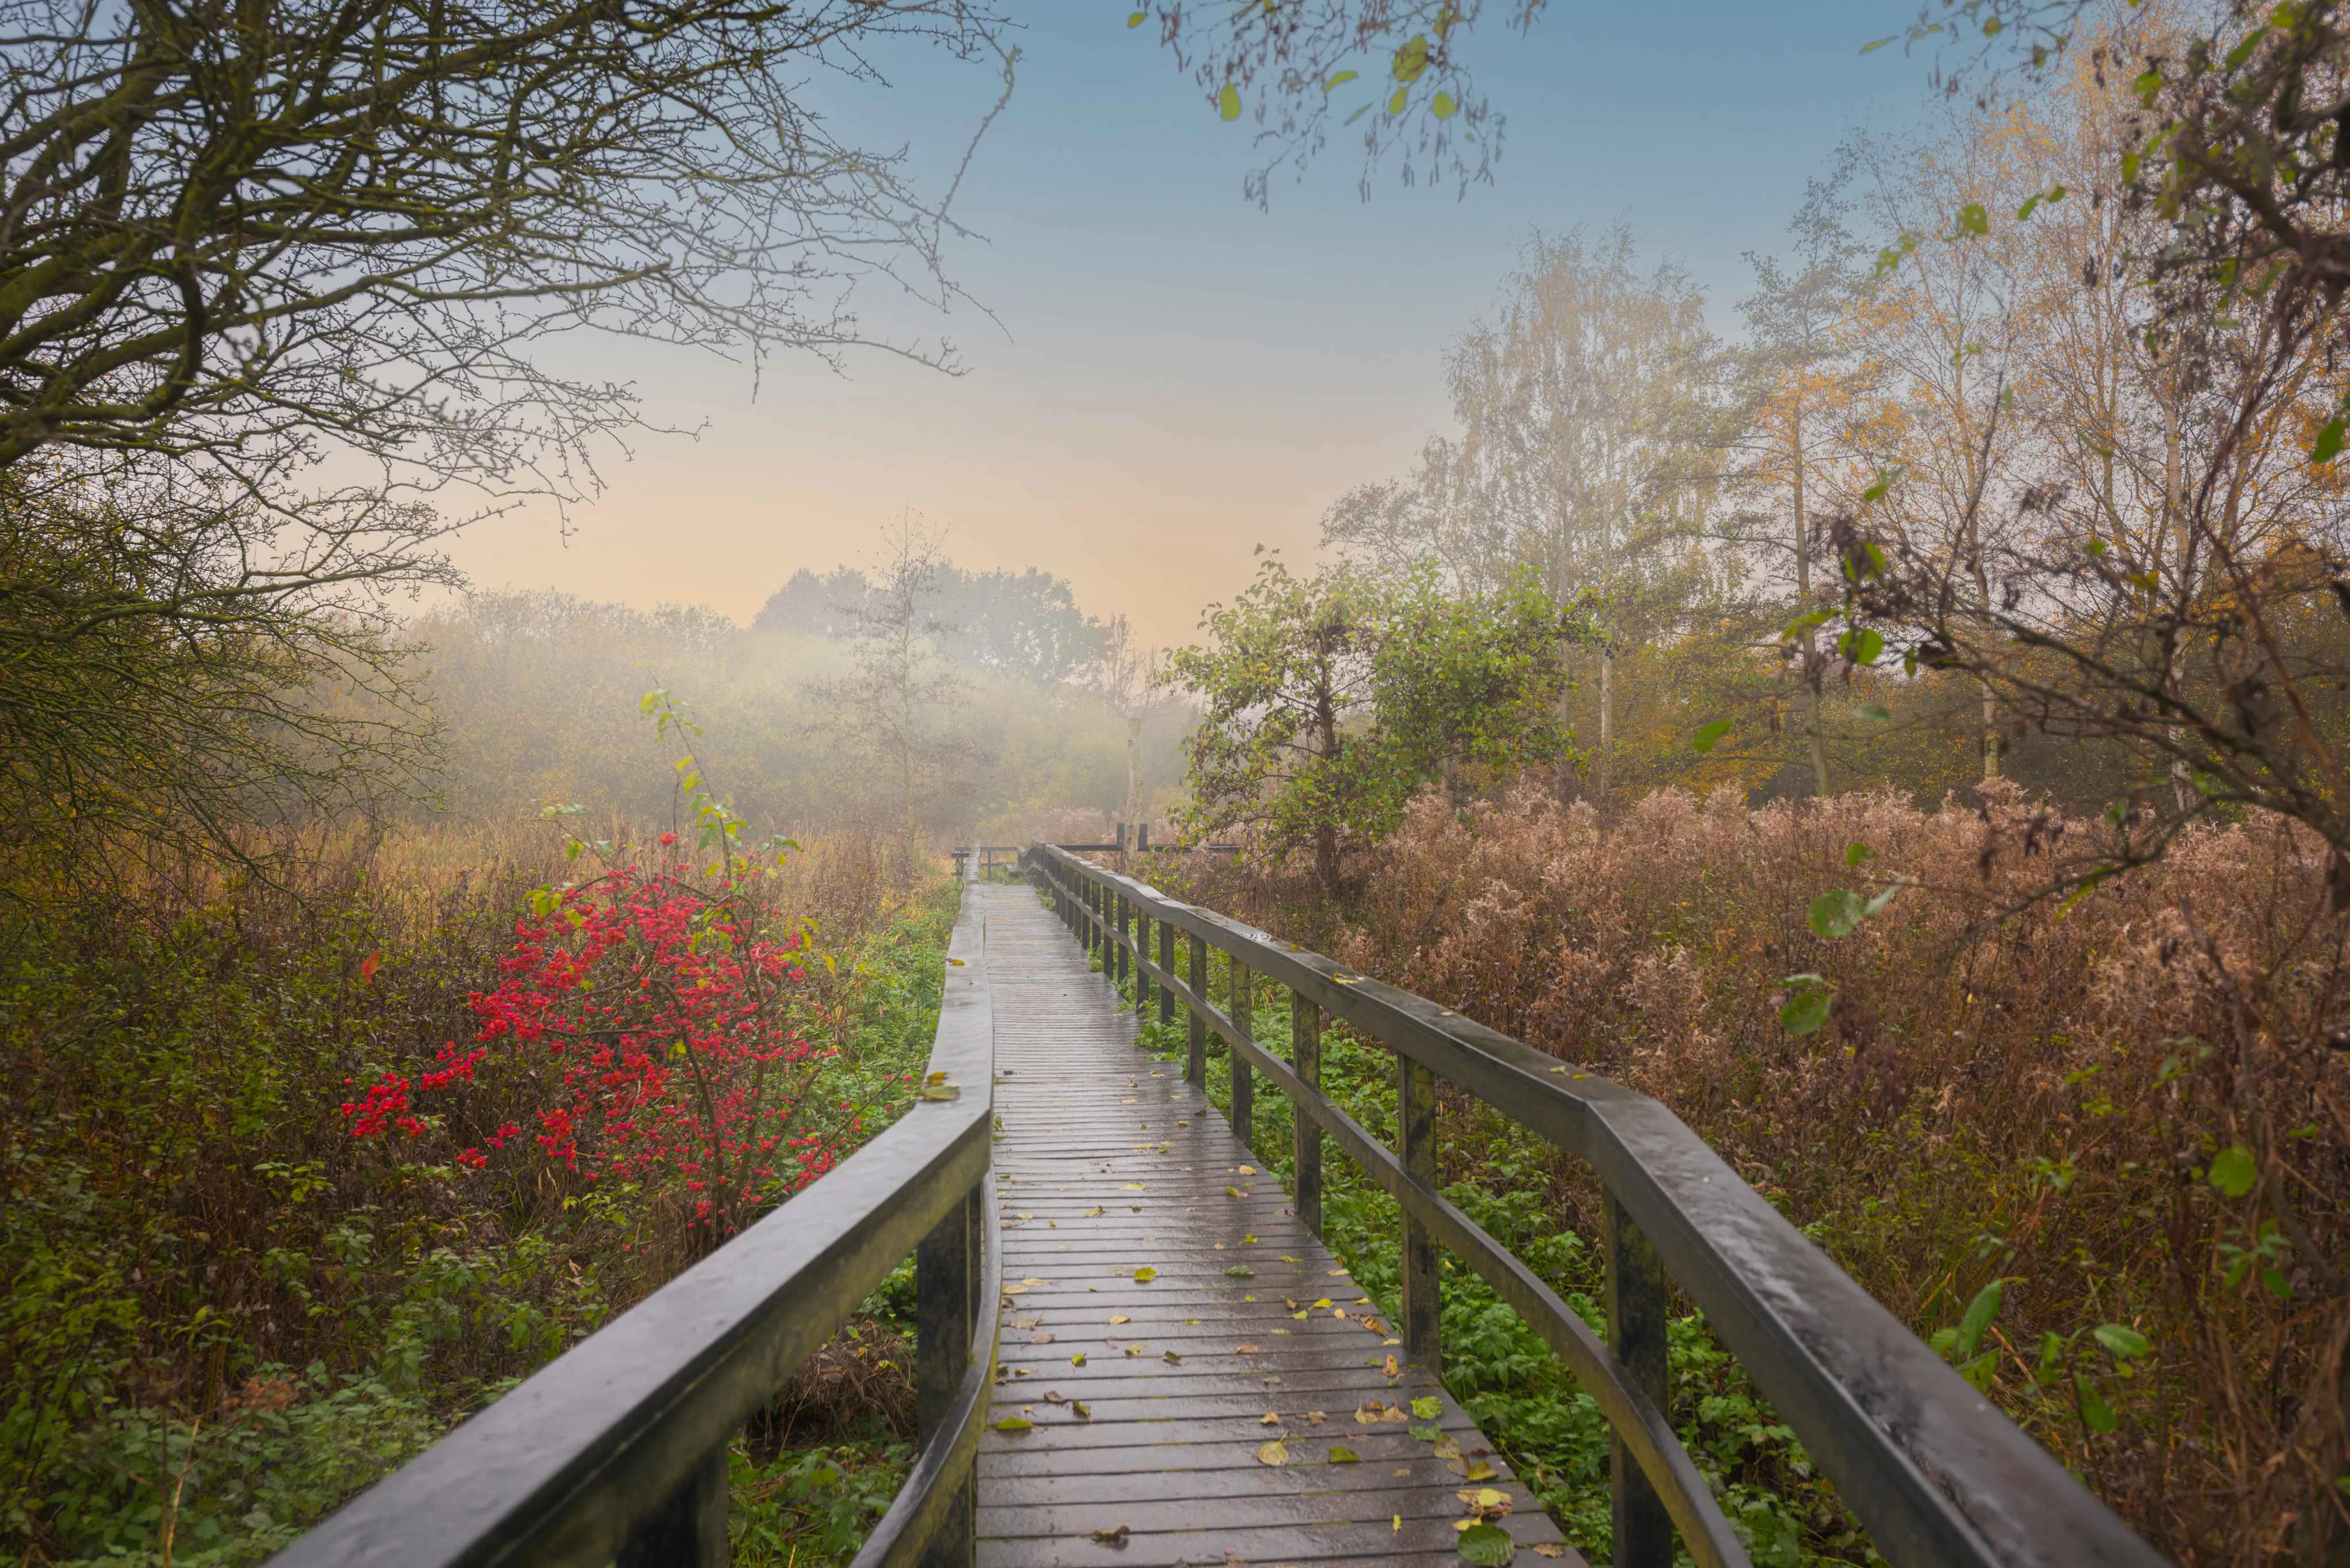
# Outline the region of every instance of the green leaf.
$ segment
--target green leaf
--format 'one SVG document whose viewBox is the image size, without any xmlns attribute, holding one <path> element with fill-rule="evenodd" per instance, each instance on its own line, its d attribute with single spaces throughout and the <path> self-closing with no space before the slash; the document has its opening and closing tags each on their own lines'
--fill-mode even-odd
<svg viewBox="0 0 2350 1568">
<path fill-rule="evenodd" d="M 2126 1325 L 2109 1324 L 2097 1326 L 2092 1334 L 2101 1345 L 2116 1357 L 2126 1360 L 2143 1358 L 2151 1349 L 2150 1342 L 2145 1334 Z"/>
<path fill-rule="evenodd" d="M 1491 1523 L 1479 1522 L 1460 1532 L 1457 1545 L 1461 1558 L 1477 1568 L 1507 1568 L 1513 1561 L 1515 1549 L 1513 1541 L 1507 1532 Z"/>
<path fill-rule="evenodd" d="M 2310 451 L 2309 461 L 2313 465 L 2329 462 L 2340 453 L 2345 445 L 2345 421 L 2344 416 L 2338 415 L 2321 429 Z"/>
<path fill-rule="evenodd" d="M 1024 1432 L 1033 1429 L 1033 1423 L 1024 1417 L 1015 1415 L 1005 1417 L 992 1424 L 994 1429 L 1007 1434 Z"/>
<path fill-rule="evenodd" d="M 2000 1309 L 2003 1295 L 2003 1281 L 1995 1278 L 1981 1289 L 1970 1303 L 1963 1314 L 1958 1330 L 1957 1351 L 1960 1356 L 1972 1357 L 1980 1349 L 1986 1333 Z"/>
<path fill-rule="evenodd" d="M 1815 1033 L 1826 1021 L 1830 1010 L 1831 993 L 1825 991 L 1811 991 L 1791 998 L 1779 1011 L 1780 1023 L 1791 1033 L 1803 1037 Z"/>
<path fill-rule="evenodd" d="M 1730 732 L 1732 726 L 1732 721 L 1725 719 L 1711 722 L 1700 727 L 1695 733 L 1690 742 L 1690 749 L 1700 753 L 1711 751 Z"/>
<path fill-rule="evenodd" d="M 2099 1433 L 2110 1433 L 2116 1429 L 2118 1418 L 2085 1376 L 2076 1374 L 2074 1379 L 2079 1398 L 2080 1412 L 2085 1424 Z"/>
<path fill-rule="evenodd" d="M 1431 99 L 1430 108 L 1432 114 L 1440 120 L 1450 119 L 1458 109 L 1458 103 L 1448 91 L 1439 90 Z"/>
<path fill-rule="evenodd" d="M 1157 1271 L 1153 1267 L 1144 1266 L 1134 1271 L 1132 1277 L 1137 1282 L 1147 1284 L 1157 1277 Z"/>
<path fill-rule="evenodd" d="M 1335 1445 L 1329 1449 L 1328 1461 L 1333 1464 L 1359 1462 L 1359 1457 L 1355 1450 L 1346 1445 Z"/>
<path fill-rule="evenodd" d="M 1876 482 L 1864 491 L 1863 498 L 1866 503 L 1880 500 L 1900 483 L 1905 472 L 1903 466 L 1897 464 L 1880 472 Z"/>
<path fill-rule="evenodd" d="M 1417 80 L 1427 70 L 1430 48 L 1429 42 L 1425 35 L 1418 35 L 1398 48 L 1391 69 L 1393 77 L 1398 82 L 1409 84 Z"/>
<path fill-rule="evenodd" d="M 1872 666 L 1882 654 L 1884 647 L 1883 635 L 1870 627 L 1847 629 L 1838 639 L 1838 653 L 1859 666 Z"/>
<path fill-rule="evenodd" d="M 1982 203 L 1969 202 L 1960 207 L 1956 216 L 1953 239 L 1963 239 L 1988 234 L 1988 214 Z"/>
<path fill-rule="evenodd" d="M 2269 29 L 2264 26 L 2254 29 L 2224 56 L 2224 66 L 2230 72 L 2240 68 L 2251 58 Z"/>
<path fill-rule="evenodd" d="M 1421 1397 L 1411 1399 L 1409 1407 L 1412 1415 L 1423 1421 L 1434 1421 L 1440 1417 L 1442 1406 L 1440 1399 L 1434 1397 Z"/>
<path fill-rule="evenodd" d="M 1222 88 L 1218 99 L 1219 113 L 1222 119 L 1228 122 L 1236 120 L 1242 113 L 1242 99 L 1236 85 L 1227 83 Z"/>
<path fill-rule="evenodd" d="M 1876 853 L 1863 842 L 1856 840 L 1848 844 L 1844 856 L 1845 863 L 1848 868 L 1856 868 L 1866 861 L 1876 857 Z"/>
<path fill-rule="evenodd" d="M 2211 1161 L 2208 1174 L 2210 1184 L 2230 1199 L 2240 1199 L 2249 1194 L 2258 1183 L 2259 1178 L 2257 1164 L 2251 1150 L 2243 1145 L 2235 1145 L 2220 1151 Z"/>
<path fill-rule="evenodd" d="M 1129 28 L 1139 27 L 1147 20 L 1147 13 L 1140 11 L 1136 11 L 1129 15 L 1127 24 Z"/>
<path fill-rule="evenodd" d="M 1332 90 L 1340 86 L 1358 78 L 1359 72 L 1350 69 L 1336 72 L 1325 82 L 1325 92 Z"/>
<path fill-rule="evenodd" d="M 1895 35 L 1878 38 L 1864 46 L 1859 52 L 1862 56 L 1866 56 L 1891 44 L 1898 41 L 1898 36 Z"/>
<path fill-rule="evenodd" d="M 1858 895 L 1848 890 L 1837 889 L 1820 895 L 1810 903 L 1807 919 L 1811 929 L 1822 939 L 1835 940 L 1849 935 L 1865 917 L 1863 901 Z"/>
<path fill-rule="evenodd" d="M 1889 722 L 1891 715 L 1888 708 L 1882 704 L 1865 704 L 1857 711 L 1862 718 L 1880 722 Z"/>
<path fill-rule="evenodd" d="M 1408 1428 L 1408 1435 L 1414 1440 L 1432 1443 L 1442 1438 L 1443 1434 L 1440 1428 L 1430 1425 L 1413 1425 Z"/>
<path fill-rule="evenodd" d="M 1254 1278 L 1254 1271 L 1251 1266 L 1242 1263 L 1227 1267 L 1223 1272 L 1228 1277 L 1242 1278 Z"/>
</svg>

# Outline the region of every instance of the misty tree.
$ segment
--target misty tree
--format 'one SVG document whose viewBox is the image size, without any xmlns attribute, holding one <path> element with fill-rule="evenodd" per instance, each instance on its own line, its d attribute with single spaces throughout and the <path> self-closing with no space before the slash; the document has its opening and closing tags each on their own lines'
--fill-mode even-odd
<svg viewBox="0 0 2350 1568">
<path fill-rule="evenodd" d="M 905 513 L 886 530 L 865 576 L 871 590 L 856 609 L 851 672 L 817 684 L 816 696 L 829 711 L 820 723 L 847 738 L 887 791 L 910 863 L 921 854 L 926 806 L 952 791 L 979 759 L 975 748 L 956 734 L 951 720 L 952 704 L 967 685 L 942 657 L 940 641 L 948 629 L 937 616 L 942 535 Z"/>
<path fill-rule="evenodd" d="M 1142 738 L 1146 721 L 1165 702 L 1168 670 L 1162 649 L 1140 646 L 1134 636 L 1128 618 L 1122 614 L 1113 617 L 1094 667 L 1094 688 L 1124 728 L 1126 785 L 1118 820 L 1135 824 L 1143 821 L 1146 801 Z"/>
<path fill-rule="evenodd" d="M 1764 506 L 1779 511 L 1778 528 L 1750 541 L 1783 563 L 1794 592 L 1788 636 L 1802 713 L 1803 738 L 1815 795 L 1832 794 L 1827 742 L 1822 718 L 1823 686 L 1831 662 L 1820 633 L 1832 613 L 1814 586 L 1822 533 L 1819 524 L 1865 487 L 1850 483 L 1849 441 L 1842 439 L 1859 417 L 1876 369 L 1866 351 L 1866 306 L 1871 280 L 1862 263 L 1862 248 L 1848 233 L 1841 178 L 1812 186 L 1790 227 L 1794 242 L 1792 259 L 1749 254 L 1755 289 L 1741 307 L 1751 330 L 1742 358 L 1747 405 L 1742 443 L 1749 464 L 1744 478 Z"/>
</svg>

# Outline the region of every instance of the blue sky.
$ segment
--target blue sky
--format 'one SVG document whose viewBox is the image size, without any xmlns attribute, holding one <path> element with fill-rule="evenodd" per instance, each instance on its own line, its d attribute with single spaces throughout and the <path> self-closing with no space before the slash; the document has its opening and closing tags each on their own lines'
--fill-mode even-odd
<svg viewBox="0 0 2350 1568">
<path fill-rule="evenodd" d="M 1383 170 L 1361 200 L 1359 152 L 1337 139 L 1298 183 L 1276 178 L 1268 212 L 1243 200 L 1250 120 L 1227 125 L 1120 2 L 1017 4 L 1018 88 L 972 163 L 957 212 L 980 238 L 952 247 L 951 273 L 993 317 L 966 307 L 947 320 L 868 290 L 868 320 L 895 333 L 952 333 L 967 373 L 951 379 L 879 355 L 854 357 L 845 378 L 806 360 L 771 361 L 756 400 L 741 367 L 597 345 L 597 369 L 637 382 L 653 418 L 702 434 L 639 440 L 565 542 L 545 514 L 506 517 L 467 535 L 458 556 L 484 585 L 547 587 L 635 603 L 702 601 L 743 618 L 795 568 L 858 560 L 880 525 L 908 507 L 947 531 L 949 554 L 973 566 L 1040 565 L 1071 578 L 1089 609 L 1128 612 L 1154 639 L 1187 638 L 1201 605 L 1242 583 L 1257 543 L 1310 553 L 1323 509 L 1345 488 L 1406 470 L 1424 436 L 1445 426 L 1443 345 L 1488 306 L 1528 234 L 1627 223 L 1649 255 L 1672 255 L 1707 287 L 1718 326 L 1734 329 L 1748 252 L 1776 249 L 1804 188 L 1856 129 L 1899 129 L 1924 103 L 1925 64 L 1894 48 L 1858 53 L 1914 14 L 1899 0 L 1769 6 L 1703 0 L 1676 7 L 1562 5 L 1523 36 L 1490 22 L 1468 46 L 1482 84 L 1509 124 L 1493 185 L 1407 189 Z M 986 69 L 915 53 L 887 59 L 890 88 L 839 99 L 839 129 L 868 146 L 899 147 L 933 182 L 951 168 L 998 85 Z"/>
</svg>

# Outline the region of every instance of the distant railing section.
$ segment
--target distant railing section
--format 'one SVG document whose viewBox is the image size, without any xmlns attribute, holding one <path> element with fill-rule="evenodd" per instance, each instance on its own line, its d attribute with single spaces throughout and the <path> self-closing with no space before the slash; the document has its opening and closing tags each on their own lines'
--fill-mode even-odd
<svg viewBox="0 0 2350 1568">
<path fill-rule="evenodd" d="M 447 1568 L 497 1564 L 720 1568 L 727 1562 L 727 1450 L 733 1436 L 908 1255 L 916 1258 L 918 1456 L 910 1477 L 856 1561 L 856 1568 L 968 1568 L 973 1553 L 975 1457 L 993 1371 L 1001 1292 L 993 1208 L 983 1189 L 992 1156 L 993 1020 L 982 924 L 968 907 L 954 929 L 930 1075 L 955 1096 L 919 1098 L 904 1116 L 816 1182 L 354 1501 L 273 1560 L 273 1568 Z"/>
<path fill-rule="evenodd" d="M 1305 950 L 1078 857 L 1101 846 L 1037 845 L 1025 857 L 1030 877 L 1115 981 L 1133 978 L 1137 1009 L 1171 1026 L 1179 1006 L 1189 1018 L 1187 1079 L 1204 1086 L 1209 1033 L 1230 1045 L 1232 1126 L 1251 1141 L 1255 1075 L 1264 1075 L 1292 1102 L 1295 1213 L 1320 1231 L 1323 1142 L 1328 1138 L 1399 1201 L 1403 1212 L 1401 1339 L 1413 1360 L 1440 1368 L 1440 1244 L 1480 1275 L 1544 1338 L 1603 1410 L 1614 1432 L 1613 1563 L 1619 1568 L 1666 1568 L 1676 1539 L 1701 1568 L 1747 1564 L 1747 1554 L 1668 1419 L 1668 1289 L 1677 1284 L 1785 1419 L 1896 1567 L 2157 1568 L 2162 1560 L 2058 1463 L 1831 1262 L 1662 1105 Z M 1604 1343 L 1573 1307 L 1437 1190 L 1435 1081 L 1440 1075 L 1592 1166 L 1603 1187 L 1607 1334 Z M 1400 1148 L 1390 1150 L 1319 1091 L 1324 1018 L 1396 1055 Z M 1253 1040 L 1253 989 L 1263 980 L 1290 991 L 1292 1054 L 1285 1062 Z M 1210 950 L 1230 961 L 1224 1008 L 1211 1001 Z"/>
<path fill-rule="evenodd" d="M 1075 853 L 1127 854 L 1206 852 L 1211 854 L 1238 855 L 1242 846 L 1227 842 L 1188 843 L 1164 842 L 1155 846 L 1150 843 L 1149 824 L 1136 825 L 1130 836 L 1127 823 L 1116 823 L 1114 840 L 1098 843 L 1063 843 L 1058 847 Z M 962 876 L 967 860 L 974 857 L 979 875 L 983 877 L 994 870 L 1014 870 L 1025 862 L 1026 846 L 1010 845 L 988 846 L 958 846 L 949 852 L 958 876 Z"/>
</svg>

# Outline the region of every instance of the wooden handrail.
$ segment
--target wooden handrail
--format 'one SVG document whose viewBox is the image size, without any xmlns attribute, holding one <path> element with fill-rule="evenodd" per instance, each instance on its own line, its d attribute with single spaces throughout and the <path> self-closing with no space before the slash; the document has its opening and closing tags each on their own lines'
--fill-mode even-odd
<svg viewBox="0 0 2350 1568">
<path fill-rule="evenodd" d="M 1259 1071 L 1291 1097 L 1299 1140 L 1298 1216 L 1318 1225 L 1318 1184 L 1304 1157 L 1327 1135 L 1398 1200 L 1406 1217 L 1406 1316 L 1434 1301 L 1432 1251 L 1415 1263 L 1412 1226 L 1451 1248 L 1543 1335 L 1599 1404 L 1617 1437 L 1615 1557 L 1620 1568 L 1669 1563 L 1673 1532 L 1700 1564 L 1744 1564 L 1746 1555 L 1664 1416 L 1665 1277 L 1679 1286 L 1798 1437 L 1896 1568 L 2158 1568 L 2163 1560 L 2065 1469 L 1831 1261 L 1661 1104 L 1305 949 L 1082 859 L 1070 846 L 1036 844 L 1026 857 L 1031 877 L 1110 973 L 1131 962 L 1139 1010 L 1157 988 L 1162 1020 L 1179 1004 L 1192 1021 L 1187 1077 L 1204 1085 L 1206 1032 L 1221 1035 L 1232 1050 L 1235 1129 L 1246 1136 L 1243 1102 Z M 1315 1044 L 1324 1013 L 1398 1056 L 1404 1130 L 1427 1113 L 1423 1075 L 1440 1076 L 1592 1166 L 1607 1194 L 1609 1333 L 1605 1345 L 1552 1290 L 1433 1189 L 1424 1149 L 1388 1150 L 1319 1091 Z M 1206 995 L 1206 950 L 1222 951 L 1243 976 L 1270 978 L 1292 991 L 1298 1060 L 1283 1064 Z M 1410 1352 L 1436 1359 L 1432 1315 Z M 1172 962 L 1177 931 L 1192 949 L 1188 978 Z M 1159 925 L 1157 961 L 1145 931 L 1128 932 L 1131 922 Z"/>
</svg>

